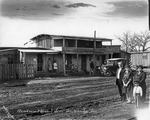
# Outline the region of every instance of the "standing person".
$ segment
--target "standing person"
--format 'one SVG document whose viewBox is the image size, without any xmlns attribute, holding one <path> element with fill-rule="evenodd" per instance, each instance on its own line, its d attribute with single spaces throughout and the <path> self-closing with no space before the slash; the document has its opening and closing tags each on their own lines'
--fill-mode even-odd
<svg viewBox="0 0 150 120">
<path fill-rule="evenodd" d="M 142 89 L 139 85 L 139 81 L 135 81 L 134 83 L 133 96 L 136 104 L 136 108 L 140 107 L 141 105 Z"/>
<path fill-rule="evenodd" d="M 143 66 L 141 65 L 139 65 L 137 69 L 137 73 L 136 73 L 134 78 L 134 82 L 137 81 L 139 82 L 139 86 L 142 88 L 143 94 L 142 98 L 142 102 L 145 102 L 146 98 L 146 81 L 145 83 L 146 78 L 146 74 L 143 70 Z"/>
<path fill-rule="evenodd" d="M 92 59 L 90 62 L 90 75 L 94 75 L 94 63 Z"/>
<path fill-rule="evenodd" d="M 52 63 L 50 57 L 48 60 L 48 68 L 49 72 L 52 72 Z"/>
<path fill-rule="evenodd" d="M 54 69 L 53 67 L 55 73 L 58 71 L 58 67 L 57 62 L 55 59 L 53 65 Z"/>
<path fill-rule="evenodd" d="M 122 80 L 124 72 L 124 70 L 122 62 L 119 62 L 118 65 L 119 68 L 117 69 L 116 76 L 116 84 L 118 87 L 119 94 L 121 98 L 121 100 L 124 100 L 124 97 L 122 93 L 123 84 Z"/>
<path fill-rule="evenodd" d="M 126 66 L 125 71 L 123 78 L 123 90 L 125 94 L 125 95 L 123 96 L 127 98 L 127 103 L 131 103 L 132 95 L 133 97 L 133 74 L 129 66 Z"/>
</svg>

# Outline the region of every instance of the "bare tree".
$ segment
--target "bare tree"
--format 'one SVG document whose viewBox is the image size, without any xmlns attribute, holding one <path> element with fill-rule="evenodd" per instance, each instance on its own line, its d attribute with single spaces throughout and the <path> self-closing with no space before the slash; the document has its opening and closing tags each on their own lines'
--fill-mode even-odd
<svg viewBox="0 0 150 120">
<path fill-rule="evenodd" d="M 119 39 L 122 43 L 122 49 L 127 52 L 130 52 L 137 51 L 137 47 L 135 47 L 139 45 L 138 44 L 136 40 L 137 38 L 136 39 L 136 34 L 134 34 L 132 35 L 130 31 L 126 31 L 126 33 L 125 31 L 121 37 L 120 36 L 116 36 L 118 40 Z"/>
<path fill-rule="evenodd" d="M 150 32 L 148 31 L 144 31 L 146 32 L 141 32 L 141 33 L 136 35 L 137 40 L 139 45 L 142 49 L 142 51 L 148 51 L 146 50 L 150 49 L 150 47 L 148 47 L 148 43 L 150 42 Z"/>
<path fill-rule="evenodd" d="M 125 34 L 124 32 L 122 36 L 116 36 L 118 40 L 119 39 L 122 43 L 122 49 L 124 49 L 127 53 L 129 50 L 129 46 L 128 48 L 129 43 L 130 31 L 126 31 Z"/>
<path fill-rule="evenodd" d="M 138 51 L 137 47 L 139 44 L 137 40 L 136 39 L 136 34 L 132 34 L 134 35 L 130 35 L 128 47 L 129 48 L 128 52 L 137 52 Z"/>
<path fill-rule="evenodd" d="M 150 41 L 150 33 L 148 31 L 142 32 L 139 34 L 135 33 L 133 34 L 132 35 L 130 31 L 127 31 L 126 33 L 125 31 L 121 37 L 120 36 L 116 36 L 118 40 L 119 39 L 122 43 L 122 49 L 126 51 L 127 52 L 136 52 L 141 50 L 140 48 L 142 48 L 142 52 L 143 51 L 147 51 L 150 47 L 147 46 Z"/>
</svg>

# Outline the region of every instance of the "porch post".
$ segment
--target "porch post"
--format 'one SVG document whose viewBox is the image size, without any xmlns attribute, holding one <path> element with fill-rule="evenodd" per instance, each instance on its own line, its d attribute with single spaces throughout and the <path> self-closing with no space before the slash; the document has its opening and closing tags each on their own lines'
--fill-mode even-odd
<svg viewBox="0 0 150 120">
<path fill-rule="evenodd" d="M 65 53 L 63 53 L 63 71 L 65 77 L 66 75 L 66 62 L 65 57 Z"/>
<path fill-rule="evenodd" d="M 113 53 L 111 53 L 111 58 L 113 58 Z"/>
<path fill-rule="evenodd" d="M 77 52 L 77 71 L 78 73 L 78 68 L 79 64 L 78 59 L 79 61 L 79 54 Z"/>
<path fill-rule="evenodd" d="M 63 71 L 65 77 L 66 75 L 66 62 L 65 57 L 65 53 L 63 53 Z M 63 49 L 65 46 L 65 38 L 63 38 Z"/>
<path fill-rule="evenodd" d="M 112 45 L 112 39 L 111 41 L 111 47 Z"/>
<path fill-rule="evenodd" d="M 76 38 L 75 46 L 77 49 L 77 40 Z"/>
<path fill-rule="evenodd" d="M 65 38 L 63 38 L 63 47 L 65 47 Z"/>
</svg>

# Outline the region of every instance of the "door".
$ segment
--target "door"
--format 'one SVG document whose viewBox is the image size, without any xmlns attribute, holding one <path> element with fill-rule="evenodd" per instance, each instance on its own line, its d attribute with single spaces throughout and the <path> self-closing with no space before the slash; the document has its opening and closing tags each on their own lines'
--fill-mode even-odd
<svg viewBox="0 0 150 120">
<path fill-rule="evenodd" d="M 37 71 L 43 71 L 43 55 L 41 54 L 37 54 Z"/>
<path fill-rule="evenodd" d="M 85 73 L 87 71 L 86 68 L 87 64 L 86 59 L 86 55 L 81 55 L 81 71 L 82 69 Z"/>
<path fill-rule="evenodd" d="M 105 55 L 101 55 L 101 58 L 102 64 L 105 64 L 106 56 Z"/>
<path fill-rule="evenodd" d="M 71 70 L 71 69 L 72 65 L 71 67 L 72 63 L 72 55 L 68 54 L 66 55 L 67 65 L 67 70 Z"/>
</svg>

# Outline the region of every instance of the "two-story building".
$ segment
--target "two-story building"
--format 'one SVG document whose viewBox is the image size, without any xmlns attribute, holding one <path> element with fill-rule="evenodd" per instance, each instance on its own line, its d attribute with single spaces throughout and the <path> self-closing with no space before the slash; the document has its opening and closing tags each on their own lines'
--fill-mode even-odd
<svg viewBox="0 0 150 120">
<path fill-rule="evenodd" d="M 112 45 L 112 39 L 101 38 L 87 37 L 72 36 L 52 35 L 42 34 L 32 38 L 31 40 L 35 42 L 36 46 L 36 47 L 41 48 L 50 49 L 56 51 L 59 51 L 59 53 L 57 52 L 57 54 L 52 54 L 46 53 L 48 54 L 38 53 L 37 56 L 37 61 L 38 59 L 37 65 L 38 63 L 41 67 L 42 68 L 38 71 L 48 72 L 48 61 L 49 57 L 53 62 L 55 59 L 58 65 L 58 72 L 62 72 L 62 73 L 66 74 L 66 72 L 70 71 L 74 68 L 75 68 L 77 72 L 89 72 L 90 70 L 90 60 L 93 59 L 95 66 L 99 66 L 104 63 L 104 60 L 108 58 L 125 57 L 127 57 L 126 54 L 122 54 L 120 49 L 120 45 Z M 110 45 L 104 45 L 103 46 L 104 42 L 109 42 Z"/>
</svg>

